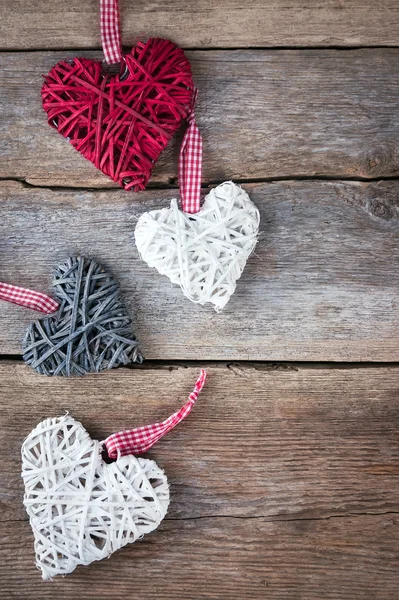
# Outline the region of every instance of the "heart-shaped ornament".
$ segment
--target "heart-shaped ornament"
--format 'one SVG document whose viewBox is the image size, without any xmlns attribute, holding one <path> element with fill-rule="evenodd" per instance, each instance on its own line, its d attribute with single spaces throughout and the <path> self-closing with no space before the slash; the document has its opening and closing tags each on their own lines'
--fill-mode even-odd
<svg viewBox="0 0 399 600">
<path fill-rule="evenodd" d="M 194 88 L 190 64 L 183 51 L 170 41 L 151 37 L 146 43 L 140 42 L 123 58 L 124 66 L 123 73 L 112 76 L 104 74 L 102 62 L 81 58 L 63 61 L 55 65 L 45 78 L 42 90 L 42 103 L 48 117 L 48 123 L 69 140 L 73 147 L 105 174 L 124 188 L 138 191 L 145 188 L 156 161 L 176 130 L 191 111 Z"/>
<path fill-rule="evenodd" d="M 159 209 L 144 213 L 138 220 L 135 230 L 135 239 L 138 250 L 143 260 L 161 274 L 166 275 L 172 283 L 179 284 L 187 297 L 194 302 L 203 305 L 210 301 L 218 312 L 226 305 L 234 291 L 248 259 L 256 246 L 259 227 L 259 211 L 242 188 L 232 182 L 226 182 L 211 190 L 208 194 L 200 211 L 194 214 L 189 214 L 179 210 L 176 199 L 172 200 L 170 208 Z"/>
<path fill-rule="evenodd" d="M 47 375 L 83 375 L 89 372 L 97 372 L 133 362 L 142 362 L 143 358 L 138 347 L 138 342 L 133 333 L 131 326 L 131 321 L 120 295 L 119 286 L 103 267 L 90 259 L 74 256 L 58 267 L 55 273 L 53 284 L 56 296 L 60 301 L 59 309 L 54 314 L 36 321 L 29 325 L 23 343 L 23 360 L 39 373 Z"/>
<path fill-rule="evenodd" d="M 65 575 L 72 572 L 78 565 L 86 565 L 107 557 L 117 550 L 157 528 L 165 516 L 169 503 L 169 489 L 166 476 L 154 461 L 132 456 L 125 456 L 110 464 L 106 464 L 101 458 L 102 444 L 92 439 L 82 425 L 69 416 L 44 420 L 25 439 L 22 448 L 22 475 L 25 486 L 24 503 L 34 535 L 37 567 L 41 570 L 43 579 L 50 579 L 57 575 Z"/>
</svg>

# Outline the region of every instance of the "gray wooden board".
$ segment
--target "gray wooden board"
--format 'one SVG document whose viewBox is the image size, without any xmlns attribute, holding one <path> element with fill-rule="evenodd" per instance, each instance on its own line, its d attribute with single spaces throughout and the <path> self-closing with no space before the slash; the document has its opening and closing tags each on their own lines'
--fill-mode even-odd
<svg viewBox="0 0 399 600">
<path fill-rule="evenodd" d="M 311 2 L 295 0 L 273 0 L 266 2 L 259 0 L 244 3 L 239 0 L 220 0 L 213 2 L 206 0 L 173 0 L 161 3 L 150 0 L 137 0 L 130 2 L 121 0 L 122 39 L 126 46 L 133 45 L 139 36 L 169 37 L 184 47 L 217 47 L 274 46 L 399 45 L 399 8 L 396 0 L 379 0 L 378 4 L 370 0 L 335 0 Z M 68 4 L 61 0 L 16 0 L 3 3 L 0 12 L 0 49 L 74 48 L 100 47 L 99 4 L 98 0 L 69 0 Z"/>
<path fill-rule="evenodd" d="M 302 366 L 268 368 L 261 365 L 236 363 L 230 366 L 209 363 L 207 384 L 190 416 L 148 453 L 167 473 L 173 490 L 169 518 L 230 517 L 265 517 L 269 519 L 322 518 L 355 513 L 398 511 L 399 440 L 397 433 L 399 421 L 399 368 L 314 368 Z M 23 490 L 20 475 L 20 445 L 29 432 L 44 418 L 61 415 L 67 411 L 84 425 L 93 437 L 103 439 L 115 431 L 159 421 L 170 415 L 186 401 L 198 375 L 200 365 L 173 368 L 150 366 L 131 369 L 124 368 L 82 378 L 49 378 L 37 374 L 21 362 L 1 361 L 0 366 L 0 439 L 3 465 L 0 476 L 1 521 L 26 518 L 21 501 Z"/>
<path fill-rule="evenodd" d="M 399 443 L 397 434 L 399 417 L 398 367 L 365 368 L 267 367 L 263 365 L 208 365 L 208 382 L 190 416 L 148 453 L 167 472 L 172 490 L 170 512 L 158 531 L 111 557 L 52 584 L 43 584 L 34 566 L 33 539 L 22 505 L 23 486 L 20 476 L 20 446 L 25 436 L 42 418 L 64 414 L 66 410 L 85 425 L 92 436 L 102 439 L 113 431 L 162 419 L 183 404 L 198 374 L 198 366 L 173 368 L 148 366 L 71 379 L 52 379 L 37 375 L 20 362 L 1 361 L 0 366 L 0 440 L 3 466 L 0 472 L 0 591 L 2 598 L 32 599 L 107 598 L 177 598 L 252 598 L 369 600 L 373 598 L 396 600 L 399 547 L 398 510 Z"/>
<path fill-rule="evenodd" d="M 195 80 L 200 90 L 198 121 L 204 140 L 204 159 L 203 182 L 218 181 L 230 178 L 245 180 L 278 177 L 311 176 L 315 175 L 371 178 L 399 176 L 399 49 L 364 49 L 345 51 L 328 50 L 276 51 L 253 50 L 239 51 L 198 51 L 188 53 L 192 62 Z M 41 105 L 40 90 L 43 75 L 58 61 L 76 55 L 73 50 L 59 52 L 3 53 L 0 57 L 0 83 L 2 90 L 0 98 L 2 149 L 0 177 L 21 178 L 33 184 L 53 186 L 102 187 L 115 185 L 77 152 L 54 130 L 49 127 Z M 181 134 L 170 145 L 157 164 L 151 184 L 174 182 L 177 174 L 177 157 Z M 78 54 L 100 59 L 101 53 L 80 52 Z"/>
<path fill-rule="evenodd" d="M 4 599 L 30 600 L 35 597 L 44 600 L 127 600 L 244 600 L 362 600 L 398 600 L 399 536 L 398 515 L 389 515 L 357 516 L 320 521 L 268 522 L 264 519 L 234 519 L 222 518 L 164 522 L 156 532 L 130 546 L 124 548 L 106 560 L 78 569 L 67 577 L 44 583 L 35 567 L 32 536 L 28 522 L 0 523 L 0 593 Z"/>
<path fill-rule="evenodd" d="M 105 265 L 119 281 L 145 356 L 149 359 L 235 360 L 396 361 L 398 357 L 399 333 L 399 255 L 398 238 L 399 234 L 398 181 L 384 181 L 377 183 L 300 181 L 245 185 L 261 214 L 261 238 L 238 283 L 236 291 L 225 309 L 218 315 L 210 305 L 203 307 L 191 303 L 178 287 L 149 267 L 139 258 L 133 235 L 137 217 L 146 210 L 167 206 L 174 191 L 149 191 L 138 194 L 118 190 L 100 191 L 51 190 L 25 187 L 17 182 L 2 182 L 0 189 L 0 280 L 49 293 L 52 273 L 56 266 L 70 255 L 80 254 L 94 258 Z M 25 326 L 40 313 L 1 302 L 0 354 L 19 354 Z"/>
</svg>

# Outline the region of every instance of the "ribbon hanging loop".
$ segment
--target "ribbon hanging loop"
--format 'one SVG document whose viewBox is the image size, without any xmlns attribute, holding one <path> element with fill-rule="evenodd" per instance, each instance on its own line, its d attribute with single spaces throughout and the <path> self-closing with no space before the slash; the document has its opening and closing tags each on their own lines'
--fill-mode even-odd
<svg viewBox="0 0 399 600">
<path fill-rule="evenodd" d="M 139 427 L 129 430 L 119 432 L 111 435 L 104 441 L 109 457 L 115 459 L 128 454 L 142 454 L 148 450 L 167 433 L 175 427 L 190 413 L 206 381 L 206 371 L 202 369 L 199 377 L 185 405 L 162 422 Z"/>
<path fill-rule="evenodd" d="M 179 183 L 181 203 L 183 211 L 189 213 L 197 213 L 200 209 L 202 166 L 202 151 L 203 147 L 202 138 L 196 123 L 195 112 L 195 107 L 198 95 L 198 91 L 196 88 L 193 95 L 192 106 L 187 118 L 188 123 L 188 127 L 184 136 L 179 155 Z"/>
<path fill-rule="evenodd" d="M 105 59 L 105 62 L 109 65 L 120 63 L 122 62 L 122 50 L 120 24 L 120 19 L 119 4 L 118 0 L 100 0 L 100 12 L 101 34 L 102 45 Z"/>
<path fill-rule="evenodd" d="M 11 303 L 41 312 L 46 314 L 50 314 L 56 311 L 59 306 L 59 302 L 47 295 L 37 291 L 12 285 L 0 281 L 0 299 Z"/>
<path fill-rule="evenodd" d="M 195 114 L 195 108 L 198 92 L 195 88 L 193 95 L 191 106 L 187 117 L 188 127 L 184 136 L 179 155 L 178 177 L 182 210 L 188 213 L 197 213 L 200 209 L 202 162 L 202 138 L 196 123 Z M 123 59 L 121 38 L 119 0 L 100 0 L 101 39 L 106 64 L 118 67 L 119 72 Z"/>
</svg>

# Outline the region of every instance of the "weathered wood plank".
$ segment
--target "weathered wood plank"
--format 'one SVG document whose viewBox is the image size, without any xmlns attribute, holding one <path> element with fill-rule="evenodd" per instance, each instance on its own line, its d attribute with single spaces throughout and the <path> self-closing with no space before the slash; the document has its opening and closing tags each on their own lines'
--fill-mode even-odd
<svg viewBox="0 0 399 600">
<path fill-rule="evenodd" d="M 200 307 L 187 300 L 180 290 L 141 261 L 134 243 L 133 232 L 137 218 L 143 211 L 167 205 L 174 191 L 150 191 L 136 194 L 115 190 L 101 192 L 29 189 L 16 182 L 2 182 L 0 209 L 0 276 L 2 280 L 48 292 L 52 273 L 56 266 L 72 254 L 88 255 L 105 264 L 119 280 L 146 358 L 154 359 L 396 361 L 398 357 L 399 327 L 399 233 L 398 182 L 361 183 L 302 181 L 288 181 L 270 184 L 253 184 L 245 187 L 261 211 L 262 239 L 249 261 L 232 299 L 221 314 L 216 314 L 212 307 Z M 21 353 L 20 343 L 26 326 L 38 314 L 3 302 L 1 306 L 0 354 Z"/>
<path fill-rule="evenodd" d="M 221 0 L 217 2 L 174 0 L 161 3 L 149 0 L 137 0 L 133 3 L 121 1 L 123 42 L 128 46 L 134 44 L 138 36 L 150 36 L 169 37 L 184 47 L 310 46 L 399 45 L 399 9 L 396 0 L 380 0 L 377 4 L 371 0 L 334 0 L 313 2 L 277 0 L 266 2 L 259 0 L 245 4 L 237 0 Z M 97 0 L 70 0 L 67 4 L 61 0 L 52 0 L 51 4 L 42 0 L 17 0 L 3 3 L 0 14 L 0 49 L 75 48 L 87 48 L 100 47 L 99 16 L 99 4 Z"/>
<path fill-rule="evenodd" d="M 171 483 L 172 497 L 169 518 L 230 517 L 265 517 L 272 520 L 321 518 L 358 513 L 380 513 L 399 510 L 399 439 L 397 434 L 399 422 L 398 368 L 312 368 L 268 369 L 261 365 L 210 365 L 207 384 L 192 414 L 184 423 L 158 443 L 149 453 L 166 472 Z M 68 412 L 84 424 L 93 437 L 103 439 L 111 433 L 132 426 L 154 422 L 166 417 L 184 403 L 198 374 L 199 366 L 172 368 L 151 367 L 119 370 L 82 378 L 46 378 L 35 373 L 20 362 L 0 362 L 0 446 L 2 450 L 2 468 L 0 472 L 0 520 L 18 520 L 26 517 L 21 501 L 23 490 L 20 475 L 20 447 L 23 439 L 40 420 Z"/>
<path fill-rule="evenodd" d="M 25 600 L 40 598 L 44 600 L 109 599 L 122 600 L 126 598 L 174 600 L 178 599 L 203 600 L 258 600 L 321 600 L 368 600 L 372 599 L 397 600 L 399 556 L 399 528 L 397 515 L 375 516 L 355 516 L 324 521 L 277 522 L 271 523 L 264 519 L 202 519 L 191 521 L 165 521 L 155 533 L 132 545 L 126 547 L 105 561 L 80 568 L 66 578 L 56 579 L 49 584 L 41 581 L 39 572 L 35 570 L 32 536 L 28 522 L 0 523 L 0 592 L 3 598 Z"/>
<path fill-rule="evenodd" d="M 320 50 L 298 51 L 226 51 L 190 52 L 195 79 L 202 93 L 198 108 L 198 120 L 204 139 L 204 181 L 219 181 L 230 178 L 248 180 L 269 177 L 312 175 L 373 178 L 399 175 L 399 82 L 398 71 L 399 49 L 367 49 L 348 51 Z M 103 187 L 114 185 L 71 147 L 59 134 L 48 126 L 40 98 L 41 77 L 57 61 L 74 55 L 73 51 L 63 52 L 7 53 L 0 56 L 2 156 L 0 177 L 22 178 L 33 184 L 54 186 Z M 179 142 L 175 139 L 158 164 L 151 183 L 167 183 L 177 176 L 177 154 Z M 99 59 L 100 53 L 86 53 Z"/>
<path fill-rule="evenodd" d="M 156 597 L 167 598 L 257 598 L 335 600 L 379 598 L 397 600 L 399 555 L 398 498 L 399 446 L 397 432 L 399 419 L 398 368 L 325 369 L 300 367 L 273 371 L 260 366 L 209 366 L 209 380 L 190 418 L 154 448 L 150 454 L 167 471 L 172 487 L 172 504 L 167 518 L 159 530 L 107 560 L 83 569 L 50 585 L 42 583 L 34 565 L 32 536 L 22 508 L 19 449 L 22 439 L 41 418 L 68 410 L 85 424 L 92 435 L 100 437 L 127 425 L 153 421 L 167 415 L 184 401 L 199 368 L 153 368 L 125 369 L 79 379 L 47 379 L 16 362 L 1 362 L 0 367 L 0 440 L 3 466 L 0 472 L 0 597 L 30 599 L 109 598 L 110 590 L 114 599 L 130 597 L 133 572 L 135 593 L 143 600 Z"/>
</svg>

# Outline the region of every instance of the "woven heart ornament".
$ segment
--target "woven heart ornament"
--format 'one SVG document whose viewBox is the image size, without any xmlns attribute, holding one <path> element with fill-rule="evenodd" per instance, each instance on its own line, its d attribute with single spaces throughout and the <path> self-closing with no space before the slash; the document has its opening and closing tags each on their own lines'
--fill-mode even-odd
<svg viewBox="0 0 399 600">
<path fill-rule="evenodd" d="M 55 295 L 59 300 L 58 309 L 55 313 L 34 322 L 28 327 L 23 343 L 23 360 L 38 372 L 45 375 L 83 375 L 89 372 L 97 372 L 133 362 L 142 362 L 143 358 L 139 350 L 138 342 L 131 329 L 131 321 L 120 295 L 119 286 L 103 267 L 90 259 L 79 257 L 72 257 L 56 269 L 53 283 Z"/>
<path fill-rule="evenodd" d="M 187 403 L 165 421 L 110 435 L 103 443 L 92 439 L 82 425 L 69 416 L 43 420 L 29 435 L 22 445 L 22 476 L 25 487 L 24 503 L 35 538 L 36 563 L 44 580 L 70 573 L 79 565 L 86 565 L 110 556 L 113 552 L 155 530 L 164 518 L 169 504 L 169 488 L 166 476 L 154 461 L 135 456 L 146 451 L 190 413 L 205 382 L 206 374 L 203 370 Z M 117 461 L 106 464 L 101 454 L 106 451 Z"/>
<path fill-rule="evenodd" d="M 245 265 L 257 242 L 259 226 L 259 211 L 242 188 L 231 182 L 226 182 L 211 190 L 206 197 L 202 208 L 193 215 L 179 210 L 176 199 L 172 200 L 170 208 L 165 208 L 144 213 L 138 220 L 135 230 L 135 239 L 138 250 L 143 260 L 161 274 L 165 275 L 174 283 L 180 285 L 186 297 L 198 304 L 212 303 L 216 311 L 223 309 L 234 292 Z"/>
<path fill-rule="evenodd" d="M 183 51 L 169 40 L 152 38 L 135 46 L 130 53 L 119 57 L 123 68 L 122 73 L 114 75 L 104 73 L 102 62 L 81 58 L 63 61 L 55 65 L 45 78 L 42 90 L 43 107 L 47 114 L 49 124 L 70 142 L 74 148 L 106 175 L 126 189 L 138 191 L 145 188 L 157 159 L 183 120 L 187 118 L 192 108 L 193 92 L 194 88 L 190 64 Z"/>
<path fill-rule="evenodd" d="M 50 579 L 57 575 L 71 573 L 77 565 L 85 565 L 107 557 L 112 553 L 157 528 L 165 515 L 169 504 L 169 489 L 166 476 L 154 461 L 136 457 L 132 455 L 125 456 L 110 464 L 106 464 L 101 457 L 102 446 L 99 441 L 93 440 L 80 423 L 68 416 L 44 420 L 28 436 L 22 447 L 22 475 L 25 486 L 24 504 L 28 513 L 35 540 L 36 565 L 41 569 L 43 579 Z"/>
</svg>

